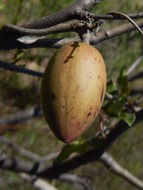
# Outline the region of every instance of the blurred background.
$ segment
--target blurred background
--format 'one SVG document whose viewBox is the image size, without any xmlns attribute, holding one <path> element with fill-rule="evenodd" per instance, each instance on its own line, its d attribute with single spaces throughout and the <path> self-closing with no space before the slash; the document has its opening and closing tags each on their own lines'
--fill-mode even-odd
<svg viewBox="0 0 143 190">
<path fill-rule="evenodd" d="M 7 118 L 20 112 L 35 107 L 39 107 L 40 103 L 40 90 L 41 80 L 40 78 L 16 73 L 0 69 L 0 118 Z M 6 137 L 22 147 L 31 151 L 41 156 L 47 155 L 61 150 L 63 143 L 59 142 L 51 132 L 42 116 L 38 116 L 16 125 L 8 125 L 0 126 L 0 134 Z M 96 46 L 102 53 L 107 67 L 108 81 L 112 78 L 116 79 L 123 65 L 127 68 L 142 54 L 143 50 L 141 37 L 138 31 L 134 31 L 101 43 Z M 10 23 L 20 25 L 27 23 L 60 10 L 70 4 L 73 0 L 31 0 L 27 1 L 21 0 L 0 0 L 0 26 Z M 141 123 L 136 127 L 130 130 L 129 130 L 116 141 L 109 151 L 120 164 L 142 180 L 143 180 L 143 135 L 142 131 L 143 123 Z M 55 51 L 55 49 L 41 49 L 16 50 L 4 51 L 0 51 L 0 60 L 18 65 L 19 66 L 43 72 L 49 60 Z M 121 190 L 128 189 L 133 190 L 135 188 L 122 179 L 113 174 L 100 163 L 92 163 L 74 170 L 73 173 L 89 176 L 93 181 L 96 189 L 101 190 L 112 190 L 120 188 Z M 117 10 L 126 13 L 133 13 L 142 12 L 143 8 L 143 0 L 137 0 L 131 1 L 129 0 L 111 0 L 109 1 L 104 1 L 94 8 L 91 12 L 102 14 Z M 20 190 L 35 190 L 29 183 L 24 181 L 18 174 L 4 170 L 0 170 L 0 189 L 10 190 L 16 188 Z M 110 21 L 106 20 L 101 30 L 110 29 L 127 22 L 116 20 Z M 70 190 L 74 189 L 73 186 L 54 180 L 51 183 L 59 189 L 64 190 Z M 130 89 L 141 89 L 143 86 L 143 80 L 137 80 L 130 83 Z M 0 147 L 10 155 L 16 155 L 17 153 L 7 147 L 7 145 L 0 143 Z M 80 138 L 88 138 L 95 133 L 95 127 L 91 128 Z M 74 33 L 53 34 L 48 37 L 67 37 L 74 36 Z M 139 71 L 143 70 L 143 59 L 142 63 L 137 67 L 135 71 Z M 138 95 L 133 95 L 134 99 L 138 98 Z"/>
</svg>

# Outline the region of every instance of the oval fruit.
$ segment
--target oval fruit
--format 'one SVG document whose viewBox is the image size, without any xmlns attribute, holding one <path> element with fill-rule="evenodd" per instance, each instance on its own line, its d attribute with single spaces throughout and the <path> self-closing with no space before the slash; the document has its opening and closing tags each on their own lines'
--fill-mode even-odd
<svg viewBox="0 0 143 190">
<path fill-rule="evenodd" d="M 104 97 L 106 88 L 106 70 L 104 62 L 102 56 L 97 49 L 92 46 L 85 43 L 71 42 L 73 43 L 68 43 L 60 48 L 54 55 L 47 66 L 44 75 L 42 82 L 41 91 L 41 100 L 44 114 L 47 121 L 51 129 L 58 138 L 63 141 L 68 143 L 74 140 L 82 134 L 94 121 L 97 115 L 100 110 Z"/>
</svg>

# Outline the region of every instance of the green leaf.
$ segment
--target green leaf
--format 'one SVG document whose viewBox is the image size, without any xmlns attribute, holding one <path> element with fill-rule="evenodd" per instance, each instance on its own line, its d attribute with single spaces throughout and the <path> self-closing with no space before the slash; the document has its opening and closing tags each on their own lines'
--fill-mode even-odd
<svg viewBox="0 0 143 190">
<path fill-rule="evenodd" d="M 120 119 L 124 121 L 130 126 L 132 126 L 135 120 L 135 113 L 123 112 L 122 112 L 120 116 Z"/>
<path fill-rule="evenodd" d="M 24 51 L 22 50 L 17 50 L 15 54 L 14 55 L 13 59 L 13 63 L 15 63 L 23 57 L 24 53 Z"/>
<path fill-rule="evenodd" d="M 109 93 L 113 93 L 117 92 L 117 86 L 114 80 L 109 80 L 107 83 L 107 92 Z"/>
<path fill-rule="evenodd" d="M 73 153 L 81 153 L 79 154 L 86 152 L 88 149 L 88 145 L 87 145 L 83 143 L 79 143 L 79 141 L 76 141 L 74 142 L 63 147 L 63 148 L 58 156 L 54 162 L 54 164 L 56 164 L 60 163 L 65 160 Z"/>
<path fill-rule="evenodd" d="M 106 113 L 107 114 L 112 117 L 119 117 L 122 110 L 127 101 L 127 100 L 126 96 L 122 96 L 120 97 L 116 100 L 111 100 L 108 102 L 109 103 L 105 105 L 104 109 Z"/>
<path fill-rule="evenodd" d="M 129 93 L 128 82 L 126 71 L 124 67 L 121 69 L 121 70 L 120 74 L 118 78 L 119 90 L 119 95 L 126 95 L 126 97 Z"/>
</svg>

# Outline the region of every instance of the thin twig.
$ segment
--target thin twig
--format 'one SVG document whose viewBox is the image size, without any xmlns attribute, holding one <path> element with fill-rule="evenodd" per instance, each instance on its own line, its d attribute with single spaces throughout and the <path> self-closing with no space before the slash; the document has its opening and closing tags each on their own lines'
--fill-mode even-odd
<svg viewBox="0 0 143 190">
<path fill-rule="evenodd" d="M 77 15 L 77 19 L 85 20 L 89 17 L 95 20 L 95 21 L 98 20 L 102 19 L 105 20 L 123 20 L 127 19 L 124 17 L 119 16 L 121 15 L 115 15 L 108 13 L 105 15 L 101 15 L 93 13 L 87 12 L 89 11 L 81 10 L 76 10 L 75 13 Z M 133 19 L 143 18 L 143 14 L 142 12 L 140 13 L 136 13 L 132 14 L 128 13 L 128 16 Z"/>
<path fill-rule="evenodd" d="M 17 153 L 23 157 L 24 157 L 32 161 L 41 163 L 47 161 L 51 160 L 56 158 L 59 153 L 58 152 L 54 153 L 52 153 L 48 155 L 42 157 L 34 153 L 19 146 L 14 143 L 5 137 L 4 136 L 0 136 L 0 142 L 4 144 L 7 144 L 10 148 L 14 149 Z"/>
<path fill-rule="evenodd" d="M 62 32 L 62 33 L 71 31 L 72 33 L 73 29 L 73 24 L 59 24 L 55 26 L 49 27 L 51 28 L 39 29 L 30 29 L 22 27 L 17 26 L 10 24 L 6 25 L 4 25 L 2 29 L 5 30 L 13 31 L 14 32 L 21 35 L 21 36 L 26 35 L 38 35 L 40 36 L 50 34 L 58 33 Z"/>
<path fill-rule="evenodd" d="M 81 176 L 78 176 L 70 174 L 66 174 L 68 173 L 64 174 L 61 174 L 58 179 L 59 180 L 64 182 L 69 183 L 76 186 L 77 185 L 78 185 L 77 188 L 78 186 L 77 190 L 78 188 L 79 190 L 79 185 L 83 187 L 81 188 L 84 190 L 93 190 L 94 188 L 93 189 L 93 185 L 91 181 L 91 180 L 84 176 L 85 177 Z"/>
<path fill-rule="evenodd" d="M 39 29 L 30 29 L 22 27 L 17 26 L 12 24 L 4 25 L 2 28 L 3 32 L 5 29 L 8 33 L 8 31 L 13 32 L 17 34 L 20 34 L 20 36 L 29 35 L 34 35 L 41 36 L 51 34 L 58 33 L 71 32 L 75 32 L 80 29 L 81 30 L 85 25 L 85 23 L 83 22 L 79 22 L 75 21 L 77 22 L 69 23 L 60 24 L 50 27 L 51 28 Z M 93 27 L 91 26 L 86 24 L 86 28 L 88 29 L 92 29 Z"/>
<path fill-rule="evenodd" d="M 137 88 L 139 89 L 132 89 L 130 92 L 130 93 L 132 96 L 140 94 L 143 94 L 143 89 L 141 88 Z"/>
<path fill-rule="evenodd" d="M 129 76 L 128 80 L 131 81 L 138 79 L 143 78 L 143 71 L 139 71 L 141 72 L 136 73 L 133 75 Z"/>
<path fill-rule="evenodd" d="M 0 68 L 2 68 L 2 69 L 16 72 L 25 74 L 30 75 L 37 77 L 41 77 L 39 78 L 43 77 L 43 73 L 41 72 L 36 71 L 28 69 L 18 66 L 14 65 L 10 63 L 5 63 L 7 62 L 0 61 Z"/>
<path fill-rule="evenodd" d="M 41 190 L 58 190 L 58 189 L 46 181 L 42 179 L 35 177 L 37 176 L 32 176 L 24 173 L 20 173 L 21 178 L 22 178 L 26 181 L 32 184 L 32 187 L 33 185 L 36 189 Z"/>
<path fill-rule="evenodd" d="M 79 185 L 81 186 L 83 190 L 93 190 L 93 186 L 90 180 L 85 177 L 82 177 L 70 174 L 63 174 L 56 180 L 62 181 L 62 182 L 71 184 L 78 187 L 77 189 L 79 189 Z M 25 173 L 20 173 L 20 176 L 25 180 L 29 182 L 35 187 L 41 190 L 57 190 L 54 186 L 50 184 L 46 181 L 40 178 L 35 177 L 37 176 L 32 176 Z"/>
<path fill-rule="evenodd" d="M 39 107 L 35 106 L 36 107 L 33 107 L 29 109 L 27 109 L 23 111 L 19 111 L 13 115 L 11 115 L 6 118 L 0 118 L 0 126 L 12 125 L 16 125 L 17 124 L 22 123 L 34 117 L 40 116 L 44 115 L 42 114 L 42 110 Z"/>
<path fill-rule="evenodd" d="M 14 149 L 17 153 L 24 157 L 36 162 L 39 161 L 39 156 L 21 147 L 12 142 L 5 137 L 4 136 L 0 136 L 0 142 L 4 144 L 7 144 L 10 148 Z"/>
<path fill-rule="evenodd" d="M 143 55 L 142 55 L 138 57 L 135 61 L 127 70 L 127 75 L 129 76 L 134 70 L 141 62 L 143 58 Z"/>
<path fill-rule="evenodd" d="M 126 33 L 129 32 L 130 32 L 136 29 L 136 28 L 133 24 L 129 23 L 125 24 L 118 26 L 117 27 L 110 30 L 107 30 L 104 32 L 97 33 L 97 34 L 96 38 L 94 35 L 91 39 L 91 44 L 95 45 L 96 44 L 100 43 L 106 40 L 108 40 L 112 38 L 114 38 L 121 35 Z M 143 19 L 141 19 L 135 22 L 141 27 L 143 27 Z"/>
<path fill-rule="evenodd" d="M 133 175 L 126 169 L 124 168 L 116 161 L 114 159 L 112 156 L 105 152 L 104 155 L 103 153 L 99 160 L 101 162 L 112 172 L 126 180 L 131 184 L 136 187 L 140 189 L 143 189 L 143 182 Z"/>
<path fill-rule="evenodd" d="M 143 37 L 143 31 L 142 30 L 134 20 L 127 15 L 127 14 L 116 11 L 112 11 L 112 12 L 108 14 L 114 14 L 119 15 L 125 18 L 134 25 L 141 34 Z"/>
</svg>

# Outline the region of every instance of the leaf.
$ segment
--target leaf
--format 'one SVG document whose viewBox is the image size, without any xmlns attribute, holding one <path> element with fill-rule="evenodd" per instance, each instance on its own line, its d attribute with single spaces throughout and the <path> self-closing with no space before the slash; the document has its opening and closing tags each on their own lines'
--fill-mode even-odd
<svg viewBox="0 0 143 190">
<path fill-rule="evenodd" d="M 69 144 L 63 147 L 63 148 L 58 156 L 54 162 L 54 164 L 56 164 L 60 163 L 65 160 L 73 153 L 83 153 L 87 151 L 88 150 L 88 146 L 86 144 L 82 143 L 80 145 L 80 143 L 76 141 L 76 142 Z"/>
<path fill-rule="evenodd" d="M 126 96 L 122 96 L 120 97 L 116 100 L 111 100 L 107 103 L 109 104 L 106 104 L 104 108 L 106 113 L 107 114 L 112 117 L 119 117 L 122 110 L 127 101 L 127 100 Z"/>
<path fill-rule="evenodd" d="M 15 54 L 14 55 L 13 60 L 13 64 L 14 64 L 23 57 L 24 53 L 24 51 L 22 50 L 17 50 Z"/>
<path fill-rule="evenodd" d="M 118 78 L 119 90 L 119 95 L 126 95 L 127 96 L 129 94 L 128 81 L 126 72 L 124 66 L 121 70 L 120 74 Z"/>
<path fill-rule="evenodd" d="M 107 92 L 109 93 L 113 93 L 117 92 L 117 86 L 114 80 L 109 80 L 107 83 Z"/>
<path fill-rule="evenodd" d="M 135 113 L 123 112 L 122 112 L 120 116 L 120 119 L 124 121 L 130 126 L 132 126 L 135 120 Z"/>
</svg>

